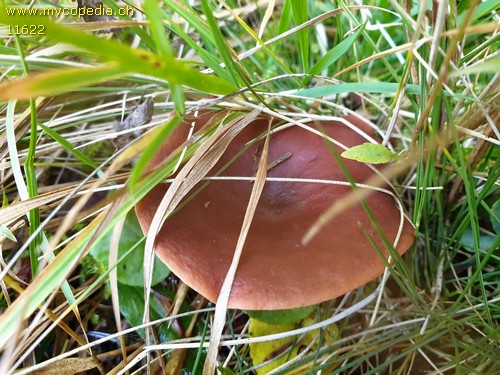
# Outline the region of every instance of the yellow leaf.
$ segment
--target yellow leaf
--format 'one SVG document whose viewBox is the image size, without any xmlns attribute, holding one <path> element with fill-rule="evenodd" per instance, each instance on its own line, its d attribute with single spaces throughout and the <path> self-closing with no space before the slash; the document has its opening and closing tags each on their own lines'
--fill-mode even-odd
<svg viewBox="0 0 500 375">
<path fill-rule="evenodd" d="M 275 358 L 271 363 L 256 370 L 257 375 L 264 375 L 291 359 L 297 356 L 297 346 L 294 345 L 295 337 L 290 337 L 286 338 L 263 342 L 250 344 L 250 355 L 255 366 Z M 283 325 L 269 324 L 250 318 L 249 332 L 253 338 L 254 337 L 280 333 L 292 330 L 297 326 L 294 324 L 285 324 Z"/>
</svg>

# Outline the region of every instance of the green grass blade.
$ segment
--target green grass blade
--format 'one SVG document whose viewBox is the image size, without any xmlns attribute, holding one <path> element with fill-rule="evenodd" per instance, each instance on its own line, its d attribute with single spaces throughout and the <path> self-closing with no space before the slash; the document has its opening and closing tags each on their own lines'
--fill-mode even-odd
<svg viewBox="0 0 500 375">
<path fill-rule="evenodd" d="M 356 32 L 347 38 L 342 41 L 333 48 L 318 61 L 310 70 L 310 74 L 316 75 L 320 73 L 329 67 L 347 52 L 352 46 L 359 36 L 363 31 L 365 25 L 362 25 Z"/>
<path fill-rule="evenodd" d="M 174 0 L 162 0 L 166 5 L 190 24 L 195 30 L 199 32 L 201 37 L 206 40 L 212 40 L 213 36 L 210 30 L 205 21 L 201 18 L 199 14 L 190 7 L 182 2 Z M 175 22 L 170 21 L 171 25 L 175 24 Z"/>
<path fill-rule="evenodd" d="M 297 31 L 297 37 L 300 53 L 299 55 L 303 73 L 309 73 L 309 28 L 305 28 Z M 308 4 L 307 0 L 295 0 L 291 2 L 294 20 L 297 27 L 308 20 Z"/>
<path fill-rule="evenodd" d="M 293 0 L 285 0 L 281 11 L 280 19 L 278 27 L 278 35 L 283 33 L 288 30 L 290 25 L 293 14 L 292 15 L 292 10 L 291 5 L 292 7 Z"/>
<path fill-rule="evenodd" d="M 480 18 L 490 13 L 493 15 L 495 10 L 498 11 L 498 7 L 499 5 L 498 0 L 487 0 L 483 2 L 480 2 L 475 9 L 472 18 L 471 22 L 475 21 Z M 462 13 L 458 15 L 456 23 L 459 25 L 462 23 L 466 16 L 466 12 L 462 12 Z"/>
<path fill-rule="evenodd" d="M 155 44 L 158 55 L 168 58 L 173 58 L 174 56 L 168 39 L 165 32 L 163 22 L 160 16 L 160 12 L 161 10 L 157 2 L 153 0 L 146 0 L 144 3 L 144 10 L 148 18 L 150 23 L 149 27 L 153 40 Z"/>
<path fill-rule="evenodd" d="M 220 66 L 220 60 L 211 54 L 206 50 L 199 45 L 196 41 L 191 38 L 189 34 L 184 31 L 183 28 L 176 24 L 172 18 L 167 14 L 163 14 L 169 23 L 169 28 L 177 35 L 184 40 L 187 45 L 194 50 L 201 59 L 208 67 L 214 71 L 217 76 L 226 81 L 230 81 L 231 79 L 229 72 Z"/>
<path fill-rule="evenodd" d="M 169 59 L 173 59 L 174 55 L 170 45 L 169 39 L 166 35 L 165 28 L 161 16 L 161 9 L 157 1 L 153 0 L 146 0 L 144 6 L 145 11 L 150 23 L 150 29 L 152 36 L 152 38 L 156 46 L 156 49 L 159 55 Z M 181 114 L 185 114 L 185 103 L 181 85 L 171 84 L 172 97 L 174 101 L 174 106 L 177 113 Z"/>
<path fill-rule="evenodd" d="M 370 82 L 364 82 L 360 83 L 356 82 L 357 83 L 345 83 L 332 85 L 318 86 L 313 88 L 300 90 L 294 93 L 294 95 L 314 98 L 343 93 L 373 93 L 396 94 L 399 85 L 398 83 L 376 82 L 378 83 Z M 405 86 L 405 89 L 408 94 L 416 95 L 420 94 L 420 86 L 411 84 Z"/>
<path fill-rule="evenodd" d="M 37 109 L 34 100 L 30 99 L 30 132 L 28 152 L 24 166 L 29 197 L 31 198 L 38 195 L 38 187 L 35 168 L 34 166 L 37 138 Z M 36 276 L 38 272 L 38 257 L 37 252 L 42 240 L 43 233 L 39 233 L 29 244 L 29 250 L 32 276 Z M 31 236 L 40 226 L 40 213 L 39 209 L 32 209 L 29 213 L 29 231 Z M 16 46 L 19 57 L 20 56 L 24 74 L 27 76 L 30 73 L 26 62 L 23 48 L 19 36 L 15 35 Z"/>
<path fill-rule="evenodd" d="M 43 130 L 46 133 L 55 141 L 59 143 L 62 147 L 72 154 L 77 158 L 87 165 L 96 170 L 98 167 L 89 157 L 82 152 L 77 149 L 73 147 L 73 145 L 69 142 L 62 136 L 52 129 L 40 123 L 38 124 Z M 101 177 L 103 174 L 102 170 L 97 173 Z"/>
<path fill-rule="evenodd" d="M 27 99 L 39 96 L 55 95 L 82 87 L 110 80 L 124 75 L 125 73 L 113 63 L 94 68 L 73 68 L 50 71 L 31 76 L 11 82 L 0 87 L 0 100 L 17 99 Z"/>
<path fill-rule="evenodd" d="M 173 131 L 180 122 L 181 120 L 180 116 L 175 116 L 165 124 L 161 128 L 155 129 L 156 134 L 148 147 L 144 149 L 136 163 L 130 177 L 130 186 L 135 186 L 139 180 L 153 157 L 159 149 L 164 142 Z"/>
<path fill-rule="evenodd" d="M 496 55 L 496 56 L 488 59 L 482 62 L 466 68 L 455 71 L 450 74 L 450 77 L 455 77 L 464 75 L 468 74 L 485 73 L 500 73 L 500 55 Z"/>
<path fill-rule="evenodd" d="M 225 40 L 210 7 L 207 0 L 202 0 L 202 6 L 208 22 L 210 29 L 213 34 L 212 39 L 215 43 L 225 65 L 231 76 L 233 82 L 236 86 L 238 83 L 236 77 L 233 56 L 231 55 L 229 47 L 225 41 Z"/>
<path fill-rule="evenodd" d="M 4 12 L 0 12 L 0 23 L 19 26 L 27 24 L 43 25 L 46 36 L 52 39 L 80 47 L 94 53 L 107 61 L 112 61 L 116 62 L 117 71 L 123 74 L 138 73 L 163 79 L 175 84 L 182 84 L 205 92 L 217 94 L 228 94 L 237 90 L 236 86 L 219 78 L 204 74 L 190 67 L 184 62 L 171 58 L 162 57 L 144 50 L 134 49 L 117 42 L 88 34 L 54 23 L 43 17 L 15 16 L 7 16 Z"/>
</svg>

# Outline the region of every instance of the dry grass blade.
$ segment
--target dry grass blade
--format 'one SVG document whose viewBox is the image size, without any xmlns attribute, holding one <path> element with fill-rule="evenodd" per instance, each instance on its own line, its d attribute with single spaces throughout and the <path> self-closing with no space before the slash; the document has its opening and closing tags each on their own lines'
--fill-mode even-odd
<svg viewBox="0 0 500 375">
<path fill-rule="evenodd" d="M 117 331 L 119 333 L 122 329 L 122 322 L 121 318 L 119 297 L 118 282 L 118 275 L 117 268 L 112 266 L 117 263 L 119 250 L 120 239 L 125 221 L 123 217 L 115 226 L 113 229 L 110 242 L 109 261 L 109 266 L 110 270 L 109 278 L 113 310 Z M 123 361 L 126 365 L 127 359 L 125 339 L 122 335 L 120 338 L 120 345 L 122 352 Z"/>
<path fill-rule="evenodd" d="M 259 39 L 261 39 L 268 22 L 273 14 L 274 9 L 275 5 L 275 0 L 270 0 L 267 7 L 265 14 L 260 27 L 259 30 L 258 35 Z M 256 45 L 259 45 L 258 41 Z"/>
<path fill-rule="evenodd" d="M 471 5 L 466 14 L 465 21 L 460 26 L 457 33 L 454 35 L 447 50 L 443 61 L 440 67 L 439 78 L 436 82 L 433 88 L 430 96 L 421 114 L 415 129 L 411 143 L 413 148 L 416 146 L 417 140 L 428 121 L 429 114 L 448 77 L 448 71 L 454 57 L 456 51 L 459 47 L 460 41 L 464 36 L 466 32 L 466 29 L 473 15 L 475 7 L 478 1 L 476 0 Z"/>
<path fill-rule="evenodd" d="M 74 205 L 68 213 L 53 237 L 51 239 L 52 248 L 55 248 L 63 236 L 72 226 L 84 206 L 88 201 L 94 192 L 102 185 L 108 182 L 122 167 L 128 163 L 140 153 L 158 133 L 161 129 L 158 128 L 148 133 L 137 142 L 128 147 L 115 158 L 109 167 L 101 177 L 93 182 L 89 187 L 89 189 Z M 114 204 L 115 209 L 120 202 L 119 198 Z"/>
<path fill-rule="evenodd" d="M 255 211 L 266 180 L 267 172 L 267 158 L 269 146 L 269 134 L 271 122 L 269 122 L 269 126 L 261 156 L 259 162 L 255 180 L 238 240 L 233 258 L 221 288 L 217 302 L 214 318 L 211 331 L 210 342 L 205 362 L 205 366 L 203 372 L 204 375 L 213 375 L 215 371 L 218 349 L 225 323 L 227 308 L 232 286 L 247 235 L 250 228 Z"/>
<path fill-rule="evenodd" d="M 0 225 L 6 225 L 26 214 L 31 210 L 35 208 L 42 208 L 53 204 L 61 199 L 66 197 L 77 189 L 79 185 L 72 185 L 58 189 L 55 189 L 49 192 L 37 195 L 38 196 L 14 203 L 0 210 L 2 214 L 0 218 Z M 90 181 L 82 186 L 82 190 L 78 191 L 74 196 L 79 196 L 87 193 L 88 191 L 84 189 L 93 185 L 97 181 Z M 115 177 L 108 179 L 107 182 L 124 180 L 125 176 Z M 94 188 L 93 192 L 99 189 Z"/>
<path fill-rule="evenodd" d="M 414 47 L 416 43 L 410 42 L 385 50 L 368 57 L 337 72 L 333 77 L 338 77 L 352 70 L 360 67 L 380 58 L 410 50 Z M 500 25 L 492 23 L 488 23 L 480 26 L 467 27 L 465 32 L 469 34 L 476 33 L 487 33 L 498 32 L 500 29 Z M 459 30 L 450 30 L 441 34 L 440 37 L 452 37 L 459 33 Z M 432 42 L 434 38 L 428 37 L 418 40 L 418 44 L 420 45 Z"/>
<path fill-rule="evenodd" d="M 116 20 L 114 21 L 97 21 L 89 23 L 81 23 L 69 24 L 68 27 L 74 29 L 82 31 L 97 31 L 124 28 L 139 26 L 147 26 L 150 22 L 140 21 L 122 21 Z"/>
<path fill-rule="evenodd" d="M 77 241 L 74 240 L 45 268 L 41 272 L 36 279 L 36 281 L 29 286 L 0 317 L 0 325 L 5 328 L 0 331 L 0 349 L 2 349 L 17 332 L 23 319 L 30 315 L 38 308 L 40 303 L 45 299 L 45 293 L 49 294 L 60 286 L 64 279 L 60 281 L 54 280 L 54 274 L 59 274 L 58 268 L 64 269 L 70 271 L 77 263 L 79 257 L 72 257 L 73 261 L 72 263 L 61 264 L 61 259 L 65 259 L 65 255 L 79 250 L 76 245 Z M 83 230 L 81 236 L 83 237 L 91 233 L 102 219 L 102 214 L 97 219 Z M 44 287 L 44 292 L 40 294 L 40 285 Z"/>
<path fill-rule="evenodd" d="M 264 42 L 263 45 L 259 44 L 259 45 L 249 50 L 238 55 L 238 61 L 245 59 L 253 55 L 260 50 L 265 46 L 268 46 L 296 33 L 297 32 L 310 26 L 314 25 L 334 16 L 344 11 L 344 9 L 338 8 L 331 11 L 322 14 L 287 31 L 279 35 Z M 392 13 L 386 9 L 374 6 L 363 6 L 353 5 L 346 7 L 351 10 L 370 9 L 374 9 L 378 10 L 385 11 Z M 205 69 L 202 73 L 211 73 L 213 69 Z"/>
<path fill-rule="evenodd" d="M 62 359 L 59 361 L 54 363 L 47 367 L 32 373 L 34 375 L 71 375 L 79 373 L 93 369 L 99 366 L 99 364 L 92 356 L 87 358 L 72 358 Z"/>
<path fill-rule="evenodd" d="M 253 12 L 259 8 L 263 8 L 264 7 L 274 0 L 261 0 L 257 2 L 252 2 L 239 8 L 235 8 L 230 11 L 226 10 L 217 11 L 213 13 L 214 17 L 219 18 L 224 18 L 228 17 L 232 15 L 242 15 L 248 14 Z"/>
<path fill-rule="evenodd" d="M 204 143 L 200 147 L 193 156 L 179 172 L 161 202 L 152 221 L 147 235 L 144 258 L 144 277 L 145 299 L 144 322 L 149 322 L 149 305 L 152 273 L 153 269 L 154 249 L 154 244 L 156 237 L 164 222 L 165 218 L 172 213 L 175 208 L 180 202 L 191 190 L 209 171 L 216 163 L 234 137 L 259 115 L 260 110 L 256 109 L 242 118 L 234 120 L 233 122 L 225 126 L 220 126 L 210 138 Z M 149 329 L 146 329 L 146 339 L 149 344 Z"/>
</svg>

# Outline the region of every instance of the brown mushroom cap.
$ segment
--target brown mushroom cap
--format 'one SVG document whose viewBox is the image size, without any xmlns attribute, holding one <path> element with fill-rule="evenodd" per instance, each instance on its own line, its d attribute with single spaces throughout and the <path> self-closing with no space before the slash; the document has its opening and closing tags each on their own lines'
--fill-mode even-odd
<svg viewBox="0 0 500 375">
<path fill-rule="evenodd" d="M 230 296 L 229 307 L 254 310 L 288 309 L 314 304 L 340 296 L 367 283 L 383 273 L 385 265 L 362 230 L 367 232 L 387 257 L 387 250 L 360 204 L 354 205 L 331 221 L 305 246 L 300 243 L 305 233 L 325 210 L 352 190 L 350 186 L 334 185 L 306 182 L 266 181 L 243 250 Z M 252 188 L 250 181 L 219 181 L 213 181 L 164 224 L 156 239 L 155 251 L 168 267 L 188 285 L 211 301 L 216 301 L 233 256 Z M 268 162 L 275 161 L 287 153 L 292 153 L 289 158 L 269 170 L 268 177 L 347 181 L 323 138 L 299 127 L 294 126 L 270 135 Z M 402 231 L 396 250 L 402 255 L 413 242 L 413 227 L 401 215 L 393 197 L 381 192 L 374 192 L 365 200 L 388 241 L 393 242 L 401 225 Z M 250 124 L 236 137 L 208 176 L 212 176 L 249 142 L 267 129 L 268 120 L 260 119 Z M 264 140 L 255 143 L 223 172 L 223 176 L 254 176 Z M 135 208 L 145 234 L 169 184 L 159 184 Z M 322 121 L 321 128 L 328 135 L 348 147 L 366 142 L 364 138 L 340 122 Z M 191 120 L 186 120 L 165 143 L 151 165 L 156 165 L 170 154 L 185 139 Z M 361 183 L 373 175 L 374 171 L 362 163 L 345 159 L 344 163 L 355 181 Z M 205 123 L 210 115 L 204 112 L 196 121 L 197 129 Z M 369 132 L 367 125 L 351 116 L 347 119 Z M 314 123 L 307 123 L 310 127 L 317 128 Z M 335 146 L 339 153 L 344 150 Z"/>
</svg>

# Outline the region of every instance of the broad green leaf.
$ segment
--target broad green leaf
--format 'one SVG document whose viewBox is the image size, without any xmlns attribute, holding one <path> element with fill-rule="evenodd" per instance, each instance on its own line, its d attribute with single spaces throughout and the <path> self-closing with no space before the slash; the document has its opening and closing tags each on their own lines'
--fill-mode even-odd
<svg viewBox="0 0 500 375">
<path fill-rule="evenodd" d="M 481 250 L 485 252 L 488 251 L 498 238 L 492 235 L 479 235 L 479 249 L 476 247 L 476 243 L 474 237 L 473 231 L 471 229 L 467 229 L 464 233 L 460 240 L 461 244 L 463 245 L 464 249 L 474 254 L 477 250 Z M 494 259 L 500 260 L 500 257 L 493 255 Z"/>
<path fill-rule="evenodd" d="M 337 325 L 333 324 L 322 329 L 322 335 L 319 329 L 309 331 L 304 337 L 297 342 L 298 337 L 290 337 L 258 343 L 250 344 L 250 355 L 254 365 L 258 365 L 266 361 L 276 358 L 271 363 L 256 370 L 258 375 L 262 375 L 266 374 L 282 364 L 296 357 L 300 347 L 307 346 L 315 342 L 312 350 L 317 350 L 319 343 L 319 337 L 322 337 L 322 343 L 333 344 L 339 337 L 339 330 Z M 279 324 L 269 324 L 250 317 L 249 332 L 252 337 L 256 337 L 286 332 L 301 327 L 307 327 L 317 322 L 317 317 L 310 316 L 297 323 Z"/>
<path fill-rule="evenodd" d="M 322 330 L 323 336 L 322 338 L 324 343 L 331 344 L 338 340 L 340 335 L 339 328 L 335 323 L 326 327 Z M 304 338 L 302 345 L 308 345 L 321 335 L 320 329 L 318 329 L 307 332 Z M 317 322 L 313 315 L 304 319 L 301 323 L 301 327 L 307 327 Z"/>
<path fill-rule="evenodd" d="M 343 152 L 341 156 L 348 159 L 354 160 L 365 163 L 378 164 L 387 163 L 399 157 L 384 146 L 379 144 L 365 143 L 364 144 L 353 147 Z"/>
<path fill-rule="evenodd" d="M 144 273 L 143 269 L 144 257 L 144 243 L 141 243 L 138 247 L 127 256 L 124 261 L 117 265 L 117 277 L 119 282 L 126 285 L 144 287 Z M 129 214 L 126 218 L 121 235 L 118 253 L 119 258 L 138 242 L 143 240 L 144 236 L 139 224 L 135 215 Z M 90 253 L 98 261 L 107 269 L 108 268 L 109 250 L 111 234 L 111 232 L 94 245 Z M 154 265 L 152 281 L 152 285 L 156 285 L 165 279 L 171 271 L 156 257 Z"/>
<path fill-rule="evenodd" d="M 248 310 L 244 311 L 252 318 L 269 324 L 288 324 L 298 322 L 304 319 L 312 313 L 315 309 L 317 305 L 308 306 L 299 308 L 282 310 L 274 310 L 270 311 L 266 310 Z"/>
<path fill-rule="evenodd" d="M 330 66 L 347 52 L 352 46 L 364 29 L 365 24 L 358 28 L 358 30 L 350 36 L 339 43 L 333 48 L 329 51 L 311 68 L 310 73 L 314 75 L 319 74 Z"/>
<path fill-rule="evenodd" d="M 143 323 L 144 309 L 144 291 L 142 287 L 136 287 L 119 283 L 118 284 L 118 289 L 120 306 L 120 310 L 131 326 L 136 326 Z M 155 320 L 163 318 L 167 316 L 168 310 L 165 305 L 161 302 L 155 294 L 152 293 L 150 301 L 150 316 L 151 320 Z M 160 342 L 166 342 L 180 338 L 179 336 L 173 328 L 166 323 L 163 323 L 156 328 Z M 144 329 L 140 329 L 138 332 L 143 338 L 145 335 Z"/>
</svg>

